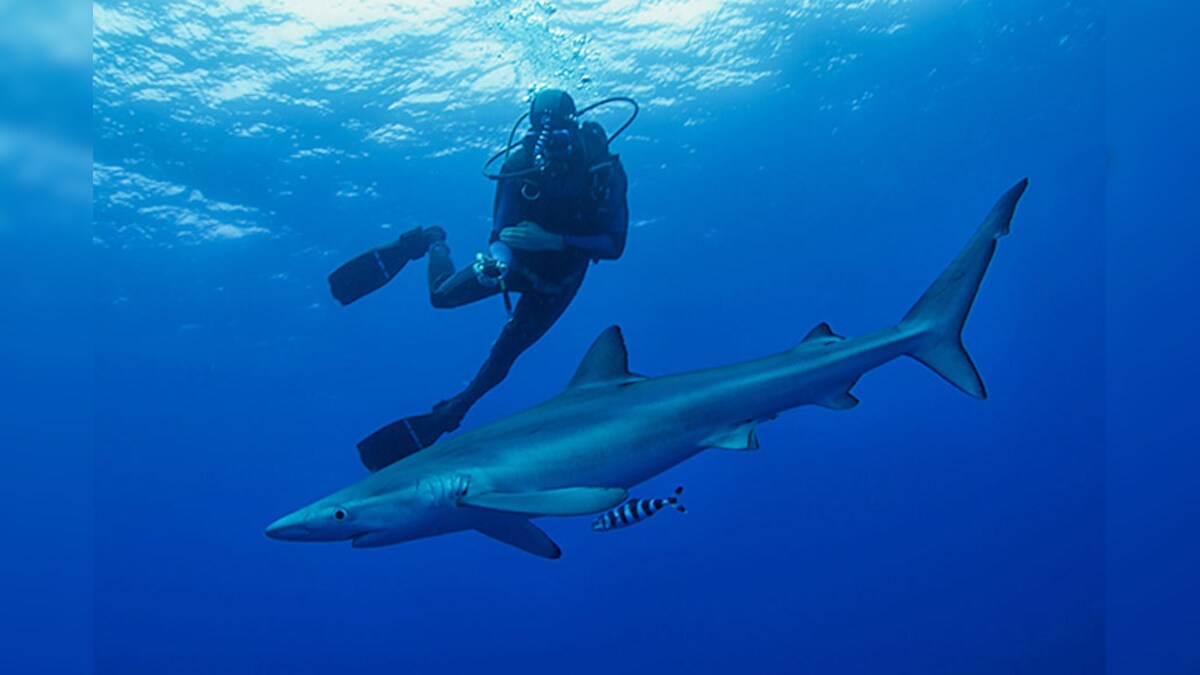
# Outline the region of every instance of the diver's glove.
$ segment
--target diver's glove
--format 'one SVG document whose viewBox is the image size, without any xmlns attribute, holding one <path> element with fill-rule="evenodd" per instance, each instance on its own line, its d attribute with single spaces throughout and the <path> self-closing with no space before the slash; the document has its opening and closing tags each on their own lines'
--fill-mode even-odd
<svg viewBox="0 0 1200 675">
<path fill-rule="evenodd" d="M 473 270 L 477 280 L 481 285 L 491 288 L 499 285 L 505 278 L 510 267 L 505 261 L 479 252 L 473 265 Z"/>
</svg>

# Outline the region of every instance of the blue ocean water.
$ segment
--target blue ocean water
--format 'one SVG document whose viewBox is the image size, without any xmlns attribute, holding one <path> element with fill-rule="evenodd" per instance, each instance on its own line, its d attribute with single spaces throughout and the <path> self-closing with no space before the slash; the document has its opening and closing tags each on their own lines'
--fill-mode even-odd
<svg viewBox="0 0 1200 675">
<path fill-rule="evenodd" d="M 1098 672 L 1104 661 L 1104 195 L 1103 20 L 1098 3 L 955 3 L 549 2 L 341 3 L 276 0 L 268 3 L 94 3 L 94 249 L 96 273 L 95 396 L 95 671 L 103 673 L 270 673 L 479 672 Z M 986 403 L 967 398 L 914 362 L 898 362 L 866 376 L 854 391 L 864 404 L 849 412 L 804 408 L 762 427 L 759 453 L 706 452 L 636 490 L 649 497 L 686 484 L 688 509 L 614 534 L 595 535 L 584 518 L 542 521 L 566 555 L 547 562 L 467 533 L 377 550 L 268 541 L 261 530 L 271 520 L 363 476 L 353 443 L 380 425 L 455 392 L 474 373 L 505 317 L 500 300 L 444 312 L 428 307 L 421 263 L 369 298 L 344 309 L 328 296 L 324 277 L 342 261 L 415 225 L 442 225 L 459 263 L 486 246 L 493 187 L 477 169 L 504 137 L 531 87 L 566 86 L 582 103 L 615 94 L 636 96 L 644 111 L 617 147 L 630 176 L 631 229 L 625 257 L 596 266 L 565 317 L 466 418 L 468 428 L 522 410 L 559 392 L 594 335 L 613 322 L 624 327 L 634 369 L 653 376 L 744 360 L 790 347 L 820 320 L 851 336 L 894 323 L 949 260 L 1002 191 L 1026 175 L 1032 183 L 989 274 L 964 338 L 990 389 Z"/>
<path fill-rule="evenodd" d="M 1109 672 L 1191 673 L 1200 670 L 1200 653 L 1195 648 L 1192 627 L 1200 622 L 1200 581 L 1194 571 L 1200 563 L 1200 541 L 1190 534 L 1200 529 L 1200 506 L 1195 487 L 1200 470 L 1200 456 L 1194 450 L 1194 383 L 1200 375 L 1200 361 L 1192 344 L 1198 320 L 1192 308 L 1198 289 L 1194 259 L 1200 240 L 1192 205 L 1200 143 L 1192 121 L 1200 110 L 1200 91 L 1176 85 L 1198 58 L 1192 27 L 1200 17 L 1199 7 L 1156 2 L 1113 11 L 1108 24 L 1121 27 L 1108 41 L 1107 115 L 1110 148 L 1107 325 L 1108 462 L 1106 508 L 1108 585 L 1106 591 Z"/>
</svg>

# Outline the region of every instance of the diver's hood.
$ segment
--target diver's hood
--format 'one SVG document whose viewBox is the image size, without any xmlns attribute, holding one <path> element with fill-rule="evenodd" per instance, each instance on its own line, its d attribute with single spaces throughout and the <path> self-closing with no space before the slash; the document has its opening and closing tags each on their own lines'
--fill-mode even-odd
<svg viewBox="0 0 1200 675">
<path fill-rule="evenodd" d="M 544 123 L 555 129 L 570 127 L 574 125 L 577 112 L 574 100 L 565 91 L 557 89 L 546 89 L 535 95 L 531 103 L 530 112 L 531 125 L 535 128 L 540 128 Z"/>
</svg>

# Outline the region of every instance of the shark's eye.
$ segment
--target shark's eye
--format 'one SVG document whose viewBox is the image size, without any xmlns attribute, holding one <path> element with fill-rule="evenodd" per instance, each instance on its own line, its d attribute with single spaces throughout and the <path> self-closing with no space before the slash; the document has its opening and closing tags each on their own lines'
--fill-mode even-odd
<svg viewBox="0 0 1200 675">
<path fill-rule="evenodd" d="M 343 520 L 346 518 L 347 514 L 345 510 L 339 508 L 339 509 L 335 510 L 334 515 L 335 519 L 339 520 Z"/>
</svg>

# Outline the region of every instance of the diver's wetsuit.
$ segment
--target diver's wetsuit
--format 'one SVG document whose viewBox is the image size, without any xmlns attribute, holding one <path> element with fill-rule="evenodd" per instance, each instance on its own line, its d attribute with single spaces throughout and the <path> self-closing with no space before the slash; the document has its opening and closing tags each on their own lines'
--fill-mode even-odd
<svg viewBox="0 0 1200 675">
<path fill-rule="evenodd" d="M 540 175 L 499 179 L 494 204 L 492 242 L 498 241 L 501 230 L 529 220 L 564 238 L 564 250 L 534 251 L 513 250 L 513 262 L 505 280 L 507 289 L 521 296 L 475 379 L 460 393 L 435 407 L 434 413 L 444 431 L 455 429 L 471 405 L 505 378 L 518 356 L 543 336 L 568 307 L 582 283 L 589 263 L 603 259 L 617 259 L 623 253 L 628 225 L 627 178 L 616 155 L 585 160 L 582 149 L 564 175 L 548 179 Z M 502 293 L 498 286 L 481 283 L 471 265 L 455 272 L 447 246 L 443 242 L 430 247 L 428 277 L 431 302 L 435 308 L 453 308 Z M 514 173 L 529 166 L 528 146 L 515 150 L 505 163 L 502 174 Z"/>
</svg>

